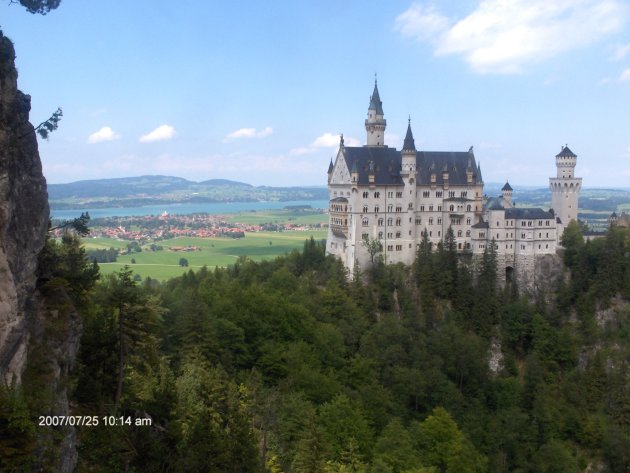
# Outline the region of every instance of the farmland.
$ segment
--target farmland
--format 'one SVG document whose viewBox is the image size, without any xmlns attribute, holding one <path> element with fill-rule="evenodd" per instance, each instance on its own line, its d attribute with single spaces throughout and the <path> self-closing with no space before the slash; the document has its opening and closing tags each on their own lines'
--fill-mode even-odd
<svg viewBox="0 0 630 473">
<path fill-rule="evenodd" d="M 273 258 L 303 247 L 304 241 L 312 236 L 317 240 L 326 238 L 326 230 L 315 229 L 310 231 L 262 232 L 248 233 L 242 239 L 224 238 L 209 238 L 179 237 L 158 242 L 164 248 L 159 251 L 150 251 L 149 245 L 143 245 L 143 251 L 119 256 L 116 263 L 100 263 L 101 273 L 108 274 L 117 271 L 126 265 L 143 278 L 149 277 L 160 280 L 178 276 L 190 269 L 196 270 L 204 266 L 211 268 L 227 266 L 236 262 L 239 257 L 246 257 L 256 261 Z M 88 238 L 84 239 L 85 249 L 126 248 L 128 242 L 109 238 Z M 181 258 L 188 260 L 188 268 L 178 265 Z M 188 251 L 181 250 L 181 248 L 196 248 Z"/>
</svg>

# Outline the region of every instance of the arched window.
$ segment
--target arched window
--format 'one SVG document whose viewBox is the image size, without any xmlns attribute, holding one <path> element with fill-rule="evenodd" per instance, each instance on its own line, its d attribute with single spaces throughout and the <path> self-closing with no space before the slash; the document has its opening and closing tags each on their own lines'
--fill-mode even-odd
<svg viewBox="0 0 630 473">
<path fill-rule="evenodd" d="M 450 205 L 449 208 L 450 211 L 454 211 L 454 205 Z"/>
<path fill-rule="evenodd" d="M 379 218 L 378 221 L 378 226 L 383 226 L 384 222 L 384 219 L 383 218 Z"/>
<path fill-rule="evenodd" d="M 457 237 L 462 237 L 462 231 L 460 230 L 458 230 L 457 235 Z"/>
<path fill-rule="evenodd" d="M 368 211 L 368 207 L 366 204 L 363 208 L 363 213 L 367 213 Z"/>
<path fill-rule="evenodd" d="M 363 218 L 362 223 L 362 224 L 364 227 L 369 225 L 369 220 L 367 218 Z"/>
</svg>

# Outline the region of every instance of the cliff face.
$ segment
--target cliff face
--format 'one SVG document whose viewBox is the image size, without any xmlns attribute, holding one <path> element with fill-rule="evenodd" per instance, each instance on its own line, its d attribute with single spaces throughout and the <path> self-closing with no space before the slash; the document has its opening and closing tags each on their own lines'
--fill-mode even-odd
<svg viewBox="0 0 630 473">
<path fill-rule="evenodd" d="M 37 257 L 45 242 L 49 213 L 45 178 L 43 177 L 34 128 L 29 122 L 30 97 L 17 90 L 17 73 L 14 63 L 15 54 L 12 42 L 0 33 L 0 375 L 8 384 L 19 383 L 25 366 L 28 343 L 27 321 L 33 313 L 33 291 L 36 283 Z"/>
<path fill-rule="evenodd" d="M 15 54 L 13 44 L 0 32 L 0 382 L 9 386 L 24 385 L 24 390 L 34 399 L 30 407 L 33 415 L 69 415 L 67 388 L 67 378 L 76 355 L 81 329 L 80 319 L 63 286 L 37 288 L 38 256 L 46 241 L 49 215 L 46 182 L 43 174 L 34 127 L 29 123 L 30 97 L 17 90 L 17 73 L 14 63 Z M 33 465 L 54 465 L 54 471 L 72 471 L 76 463 L 75 428 L 67 427 L 61 434 L 40 428 L 37 432 L 37 458 L 32 459 Z"/>
</svg>

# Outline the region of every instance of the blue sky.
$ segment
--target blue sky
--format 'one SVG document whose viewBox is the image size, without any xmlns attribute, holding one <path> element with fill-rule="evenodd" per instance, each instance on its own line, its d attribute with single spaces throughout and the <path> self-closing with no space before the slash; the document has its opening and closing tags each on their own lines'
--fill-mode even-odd
<svg viewBox="0 0 630 473">
<path fill-rule="evenodd" d="M 38 124 L 60 105 L 65 113 L 59 129 L 39 145 L 44 171 L 49 183 L 146 174 L 167 174 L 195 180 L 226 178 L 262 185 L 325 185 L 328 162 L 336 152 L 339 132 L 344 134 L 347 145 L 365 143 L 364 122 L 376 72 L 387 124 L 386 144 L 401 148 L 409 114 L 418 150 L 467 150 L 472 144 L 487 183 L 509 180 L 515 185 L 547 185 L 547 178 L 555 173 L 554 156 L 566 142 L 578 156 L 577 175 L 584 177 L 584 186 L 630 187 L 630 2 L 622 0 L 446 0 L 430 2 L 392 1 L 214 1 L 110 0 L 106 2 L 63 0 L 59 9 L 44 16 L 33 16 L 17 5 L 0 4 L 0 28 L 16 45 L 20 89 L 32 96 L 31 122 Z"/>
</svg>

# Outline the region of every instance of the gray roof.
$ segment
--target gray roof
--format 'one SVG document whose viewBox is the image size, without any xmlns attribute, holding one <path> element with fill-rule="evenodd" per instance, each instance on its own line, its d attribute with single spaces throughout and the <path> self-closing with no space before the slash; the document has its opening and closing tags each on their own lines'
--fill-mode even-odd
<svg viewBox="0 0 630 473">
<path fill-rule="evenodd" d="M 472 224 L 472 228 L 489 228 L 489 224 L 487 222 L 481 221 L 477 223 L 473 225 Z"/>
<path fill-rule="evenodd" d="M 358 172 L 358 185 L 369 185 L 368 177 L 371 168 L 375 178 L 374 185 L 404 185 L 400 175 L 402 159 L 401 152 L 394 148 L 369 146 L 371 147 L 343 147 L 347 167 L 353 171 Z M 436 174 L 436 185 L 440 186 L 444 184 L 443 173 L 446 168 L 449 177 L 448 181 L 450 185 L 467 185 L 466 170 L 470 160 L 472 161 L 473 183 L 483 183 L 475 170 L 477 169 L 473 153 L 466 152 L 418 151 L 416 155 L 417 185 L 431 185 L 431 174 Z"/>
<path fill-rule="evenodd" d="M 508 184 L 510 183 L 506 181 L 506 183 L 502 188 L 501 190 L 504 191 L 513 191 L 512 187 Z"/>
<path fill-rule="evenodd" d="M 332 158 L 331 158 L 328 170 L 328 174 L 330 174 L 333 170 L 333 165 Z"/>
<path fill-rule="evenodd" d="M 487 201 L 484 206 L 485 211 L 486 210 L 503 210 L 504 208 L 501 197 L 492 197 L 487 199 Z"/>
<path fill-rule="evenodd" d="M 505 217 L 512 219 L 524 219 L 528 220 L 539 219 L 553 219 L 554 215 L 550 212 L 539 208 L 511 208 L 505 210 Z"/>
<path fill-rule="evenodd" d="M 375 110 L 377 115 L 384 115 L 382 106 L 382 102 L 380 98 L 377 86 L 377 82 L 375 78 L 374 90 L 372 95 L 370 98 L 370 103 L 368 109 Z"/>
<path fill-rule="evenodd" d="M 569 146 L 564 146 L 559 154 L 556 155 L 556 157 L 578 157 L 567 147 Z"/>
<path fill-rule="evenodd" d="M 405 151 L 416 151 L 415 144 L 415 143 L 411 129 L 410 124 L 410 119 L 408 125 L 408 126 L 402 150 Z"/>
</svg>

